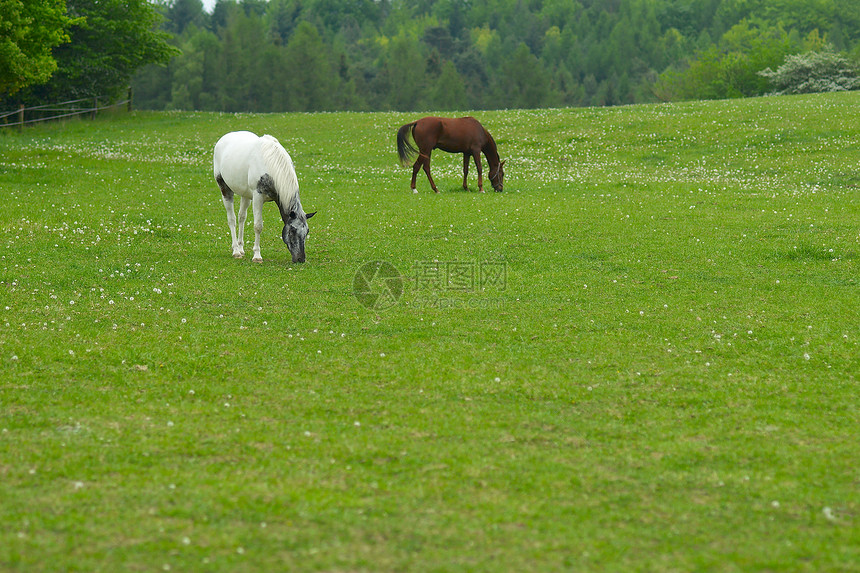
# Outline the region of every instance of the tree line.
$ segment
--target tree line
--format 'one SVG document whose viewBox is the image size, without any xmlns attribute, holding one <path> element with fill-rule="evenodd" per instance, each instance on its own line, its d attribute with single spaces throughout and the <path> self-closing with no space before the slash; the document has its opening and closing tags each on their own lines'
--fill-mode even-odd
<svg viewBox="0 0 860 573">
<path fill-rule="evenodd" d="M 855 0 L 268 0 L 219 1 L 210 15 L 203 11 L 200 0 L 174 0 L 163 7 L 164 27 L 182 53 L 167 66 L 144 69 L 134 80 L 137 105 L 154 108 L 241 111 L 380 110 L 532 108 L 558 106 L 613 105 L 664 100 L 735 97 L 765 94 L 770 88 L 768 78 L 757 73 L 781 65 L 787 56 L 831 46 L 857 58 L 860 54 L 860 3 Z"/>
<path fill-rule="evenodd" d="M 860 58 L 860 3 L 855 0 L 219 0 L 208 14 L 199 0 L 165 0 L 158 4 L 140 0 L 66 0 L 65 37 L 50 36 L 57 65 L 49 80 L 5 94 L 7 98 L 32 101 L 64 95 L 107 95 L 93 90 L 120 91 L 132 83 L 136 106 L 151 109 L 213 110 L 235 112 L 357 110 L 481 109 L 616 105 L 642 102 L 753 96 L 773 91 L 773 73 L 790 58 L 806 53 L 838 53 L 854 71 Z M 3 92 L 3 29 L 0 25 L 0 97 Z M 31 0 L 31 4 L 61 5 L 62 0 Z M 813 85 L 854 86 L 853 82 L 819 82 Z"/>
</svg>

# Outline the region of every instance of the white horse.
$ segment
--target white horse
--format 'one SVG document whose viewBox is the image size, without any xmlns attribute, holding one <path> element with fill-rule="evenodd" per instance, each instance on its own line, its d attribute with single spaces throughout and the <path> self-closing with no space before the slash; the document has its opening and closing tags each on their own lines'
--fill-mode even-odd
<svg viewBox="0 0 860 573">
<path fill-rule="evenodd" d="M 282 239 L 289 249 L 294 263 L 305 262 L 305 242 L 308 232 L 307 219 L 311 218 L 316 212 L 305 214 L 300 201 L 298 183 L 291 157 L 274 137 L 267 135 L 259 136 L 247 131 L 237 131 L 222 136 L 214 147 L 214 177 L 221 191 L 231 235 L 233 256 L 238 259 L 244 256 L 244 230 L 248 206 L 253 204 L 255 240 L 252 261 L 261 263 L 260 238 L 263 225 L 262 218 L 262 205 L 268 201 L 276 201 L 283 221 Z M 237 233 L 233 201 L 234 193 L 240 196 Z"/>
</svg>

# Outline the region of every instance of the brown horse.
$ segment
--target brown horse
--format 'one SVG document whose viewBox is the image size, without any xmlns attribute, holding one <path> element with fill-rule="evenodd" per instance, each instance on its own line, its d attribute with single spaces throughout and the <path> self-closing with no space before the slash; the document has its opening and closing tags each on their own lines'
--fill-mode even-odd
<svg viewBox="0 0 860 573">
<path fill-rule="evenodd" d="M 474 160 L 478 174 L 478 191 L 483 192 L 482 166 L 480 156 L 483 151 L 488 163 L 490 180 L 494 189 L 499 192 L 503 191 L 504 161 L 500 161 L 495 141 L 486 129 L 473 117 L 452 118 L 426 117 L 417 121 L 400 127 L 397 133 L 397 151 L 402 164 L 406 167 L 412 155 L 418 155 L 413 167 L 411 189 L 416 192 L 416 176 L 422 165 L 433 191 L 439 193 L 430 172 L 430 156 L 433 149 L 437 148 L 450 153 L 463 153 L 463 189 L 468 190 L 467 179 L 470 156 Z M 406 139 L 410 133 L 418 149 Z"/>
</svg>

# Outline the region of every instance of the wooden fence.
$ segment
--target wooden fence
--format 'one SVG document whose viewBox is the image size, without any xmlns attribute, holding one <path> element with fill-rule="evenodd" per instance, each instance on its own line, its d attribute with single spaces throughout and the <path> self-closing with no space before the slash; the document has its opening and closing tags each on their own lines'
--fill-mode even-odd
<svg viewBox="0 0 860 573">
<path fill-rule="evenodd" d="M 86 98 L 58 103 L 27 107 L 22 106 L 17 110 L 0 112 L 0 127 L 12 127 L 17 126 L 20 130 L 24 125 L 77 116 L 89 116 L 94 118 L 98 112 L 125 106 L 129 112 L 132 106 L 131 90 L 129 90 L 128 99 L 104 105 L 99 104 L 99 98 Z"/>
</svg>

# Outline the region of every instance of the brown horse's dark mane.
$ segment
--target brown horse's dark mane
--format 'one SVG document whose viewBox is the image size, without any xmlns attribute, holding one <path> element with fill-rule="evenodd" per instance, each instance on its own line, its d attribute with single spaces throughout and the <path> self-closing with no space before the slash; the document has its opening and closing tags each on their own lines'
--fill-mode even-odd
<svg viewBox="0 0 860 573">
<path fill-rule="evenodd" d="M 491 172 L 499 165 L 500 159 L 495 141 L 489 132 L 484 129 L 487 138 L 487 142 L 481 150 L 487 159 Z"/>
</svg>

